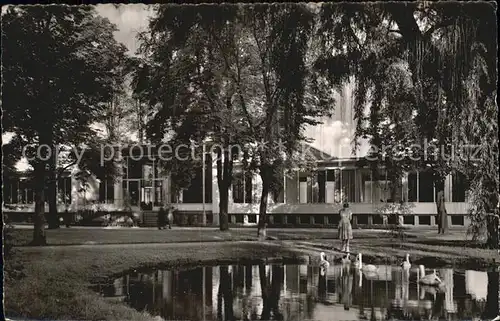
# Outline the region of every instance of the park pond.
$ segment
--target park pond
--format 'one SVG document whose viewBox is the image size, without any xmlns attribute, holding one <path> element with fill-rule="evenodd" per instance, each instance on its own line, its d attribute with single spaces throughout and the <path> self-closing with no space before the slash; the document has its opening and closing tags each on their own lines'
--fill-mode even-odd
<svg viewBox="0 0 500 321">
<path fill-rule="evenodd" d="M 357 320 L 361 319 L 380 320 L 416 320 L 423 319 L 444 320 L 469 320 L 491 318 L 497 315 L 499 300 L 499 271 L 493 267 L 490 271 L 480 271 L 446 268 L 438 268 L 437 273 L 446 286 L 439 288 L 420 285 L 418 281 L 419 274 L 415 266 L 406 274 L 399 266 L 379 265 L 375 273 L 367 274 L 351 268 L 347 269 L 341 265 L 332 265 L 325 270 L 316 266 L 295 264 L 262 264 L 258 265 L 230 265 L 195 267 L 172 270 L 151 270 L 144 272 L 135 271 L 119 277 L 106 285 L 100 285 L 98 291 L 109 299 L 121 301 L 139 311 L 148 313 L 157 319 L 170 320 Z M 425 273 L 432 273 L 428 266 Z"/>
</svg>

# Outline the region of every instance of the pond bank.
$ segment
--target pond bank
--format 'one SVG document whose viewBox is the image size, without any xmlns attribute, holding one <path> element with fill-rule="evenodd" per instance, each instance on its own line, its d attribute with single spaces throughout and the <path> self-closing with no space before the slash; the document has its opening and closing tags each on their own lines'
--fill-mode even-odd
<svg viewBox="0 0 500 321">
<path fill-rule="evenodd" d="M 500 257 L 496 250 L 462 247 L 464 246 L 433 245 L 417 240 L 410 240 L 400 244 L 390 239 L 380 239 L 376 240 L 353 240 L 350 249 L 352 254 L 363 253 L 363 262 L 370 264 L 399 264 L 403 262 L 408 252 L 410 255 L 410 260 L 413 265 L 420 265 L 436 267 L 435 268 L 457 266 L 468 269 L 487 269 L 500 266 Z M 346 255 L 340 251 L 341 243 L 339 240 L 310 240 L 306 241 L 282 241 L 283 245 L 295 249 L 304 254 L 310 255 L 319 261 L 319 252 L 325 252 L 329 257 L 329 261 L 338 262 Z"/>
<path fill-rule="evenodd" d="M 106 246 L 76 247 L 64 246 L 40 248 L 18 248 L 13 258 L 8 260 L 6 269 L 23 266 L 17 273 L 7 272 L 5 280 L 5 316 L 27 319 L 77 320 L 151 320 L 151 316 L 143 314 L 121 303 L 106 300 L 90 288 L 97 283 L 106 282 L 111 277 L 132 269 L 145 269 L 160 265 L 167 267 L 175 267 L 181 265 L 201 265 L 207 262 L 213 263 L 243 260 L 258 260 L 264 258 L 278 258 L 287 260 L 300 259 L 298 253 L 275 244 L 250 242 L 201 243 L 197 246 L 181 244 L 140 244 L 132 246 Z"/>
<path fill-rule="evenodd" d="M 151 320 L 151 316 L 143 314 L 121 303 L 107 300 L 90 288 L 97 283 L 105 283 L 112 277 L 134 269 L 149 269 L 155 267 L 173 268 L 186 265 L 190 266 L 236 262 L 259 262 L 264 258 L 272 258 L 276 260 L 304 260 L 304 255 L 311 258 L 311 264 L 316 264 L 321 251 L 329 252 L 339 258 L 341 254 L 331 249 L 340 247 L 339 240 L 305 238 L 299 239 L 297 234 L 297 239 L 285 241 L 250 242 L 244 241 L 174 243 L 164 244 L 145 244 L 95 245 L 35 247 L 16 247 L 14 257 L 6 260 L 6 269 L 18 268 L 16 273 L 7 272 L 5 282 L 5 314 L 9 317 L 15 317 L 36 319 L 83 320 Z M 353 252 L 363 252 L 365 262 L 382 264 L 401 262 L 407 252 L 411 253 L 412 264 L 437 265 L 468 265 L 473 264 L 475 268 L 489 266 L 492 258 L 499 260 L 497 252 L 493 250 L 427 244 L 415 239 L 409 240 L 399 246 L 394 239 L 369 237 L 355 239 L 350 247 Z"/>
</svg>

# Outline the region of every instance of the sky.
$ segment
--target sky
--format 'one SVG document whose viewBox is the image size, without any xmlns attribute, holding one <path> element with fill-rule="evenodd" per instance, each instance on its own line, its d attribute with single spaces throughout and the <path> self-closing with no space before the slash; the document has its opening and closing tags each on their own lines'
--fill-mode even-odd
<svg viewBox="0 0 500 321">
<path fill-rule="evenodd" d="M 337 97 L 337 106 L 333 117 L 323 119 L 323 124 L 306 128 L 306 135 L 314 140 L 311 145 L 330 155 L 342 158 L 352 156 L 350 143 L 351 143 L 353 136 L 355 124 L 352 118 L 352 87 L 348 85 L 345 88 L 343 97 Z M 107 18 L 116 25 L 118 30 L 114 34 L 116 40 L 124 44 L 127 48 L 130 55 L 134 55 L 138 47 L 138 43 L 136 39 L 138 32 L 146 30 L 148 25 L 148 20 L 153 14 L 152 6 L 148 6 L 143 4 L 122 4 L 118 5 L 110 4 L 98 4 L 96 8 L 97 13 L 102 16 Z M 361 156 L 365 155 L 368 150 L 368 143 L 363 143 L 357 154 Z M 18 164 L 18 170 L 25 170 L 28 163 L 24 160 Z M 10 140 L 9 134 L 2 134 L 2 140 L 4 144 Z"/>
<path fill-rule="evenodd" d="M 138 47 L 138 44 L 136 40 L 136 36 L 138 32 L 146 30 L 148 25 L 148 20 L 153 14 L 152 7 L 142 4 L 122 4 L 118 5 L 110 4 L 100 4 L 95 7 L 98 14 L 109 19 L 113 23 L 117 26 L 118 30 L 114 34 L 117 41 L 122 43 L 129 49 L 129 54 L 134 55 Z"/>
</svg>

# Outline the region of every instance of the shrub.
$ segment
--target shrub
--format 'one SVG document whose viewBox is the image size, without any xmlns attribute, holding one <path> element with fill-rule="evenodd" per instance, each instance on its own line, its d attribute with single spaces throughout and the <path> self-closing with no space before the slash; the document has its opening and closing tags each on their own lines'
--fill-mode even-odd
<svg viewBox="0 0 500 321">
<path fill-rule="evenodd" d="M 15 257 L 14 238 L 13 233 L 14 229 L 13 225 L 9 222 L 8 218 L 4 215 L 3 241 L 4 268 L 4 276 L 7 283 L 11 279 L 18 279 L 24 276 L 23 268 L 24 269 L 23 265 L 17 261 Z"/>
<path fill-rule="evenodd" d="M 414 203 L 385 203 L 375 211 L 384 218 L 384 223 L 390 228 L 392 238 L 396 238 L 400 240 L 400 244 L 405 241 L 405 236 L 403 224 L 404 216 L 413 214 Z M 393 218 L 397 224 L 388 224 L 389 218 Z"/>
</svg>

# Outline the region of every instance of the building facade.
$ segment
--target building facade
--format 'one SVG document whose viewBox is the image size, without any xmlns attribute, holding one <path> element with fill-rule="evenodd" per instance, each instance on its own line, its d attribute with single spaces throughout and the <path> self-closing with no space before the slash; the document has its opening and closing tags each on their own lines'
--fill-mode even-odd
<svg viewBox="0 0 500 321">
<path fill-rule="evenodd" d="M 189 187 L 179 191 L 174 190 L 169 174 L 163 171 L 162 161 L 156 152 L 134 154 L 133 148 L 122 150 L 123 168 L 121 177 L 101 180 L 92 178 L 82 181 L 76 178 L 77 169 L 62 175 L 57 184 L 59 211 L 68 210 L 73 213 L 85 209 L 113 212 L 132 210 L 141 214 L 141 220 L 144 225 L 155 225 L 156 213 L 161 206 L 172 204 L 178 211 L 177 223 L 184 225 L 219 225 L 219 190 L 217 180 L 217 168 L 214 155 L 206 153 L 195 172 Z M 363 167 L 357 159 L 327 159 L 318 157 L 316 169 L 310 172 L 305 172 L 298 169 L 283 173 L 283 189 L 279 195 L 270 194 L 268 212 L 270 225 L 311 226 L 328 226 L 337 224 L 339 211 L 344 201 L 349 202 L 354 214 L 354 223 L 360 225 L 383 224 L 384 220 L 378 210 L 390 201 L 390 184 L 387 173 L 382 167 L 378 172 L 379 179 L 375 180 L 371 169 L 367 166 Z M 424 172 L 412 172 L 405 174 L 401 182 L 401 194 L 405 201 L 412 204 L 412 214 L 404 216 L 404 225 L 436 225 L 436 193 L 431 173 Z M 229 200 L 229 210 L 230 222 L 234 224 L 252 225 L 257 223 L 262 184 L 258 174 L 244 171 L 241 164 L 235 164 Z M 33 190 L 26 175 L 19 174 L 4 177 L 3 198 L 3 210 L 13 216 L 21 212 L 32 213 L 34 208 Z M 465 178 L 459 174 L 452 174 L 447 177 L 445 185 L 445 197 L 450 226 L 468 226 L 467 216 L 468 208 Z"/>
</svg>

